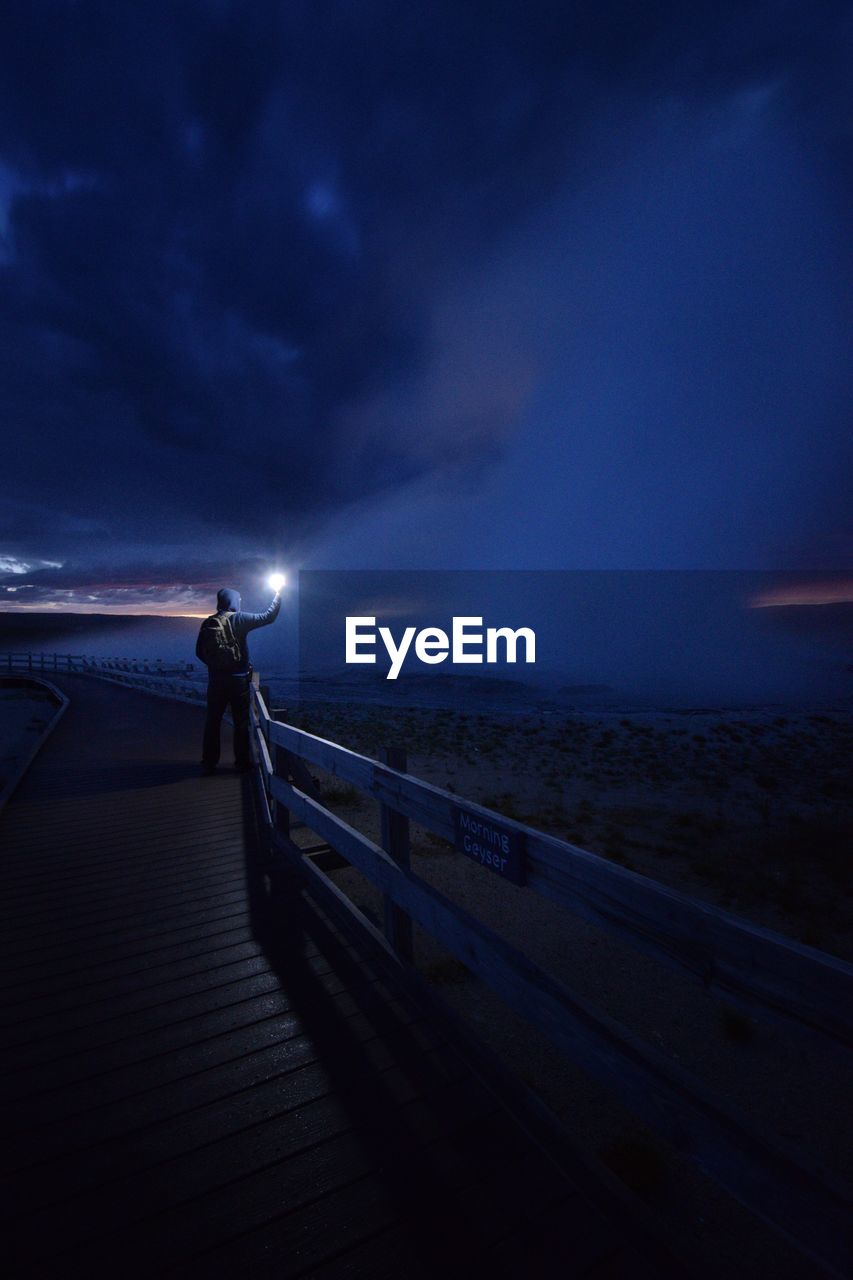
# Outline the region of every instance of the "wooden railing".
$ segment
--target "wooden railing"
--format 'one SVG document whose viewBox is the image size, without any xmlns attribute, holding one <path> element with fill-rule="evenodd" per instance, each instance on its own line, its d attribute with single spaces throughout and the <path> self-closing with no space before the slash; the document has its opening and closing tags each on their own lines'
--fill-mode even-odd
<svg viewBox="0 0 853 1280">
<path fill-rule="evenodd" d="M 263 808 L 276 856 L 287 860 L 395 957 L 403 969 L 411 969 L 411 921 L 418 924 L 571 1059 L 610 1087 L 628 1108 L 727 1191 L 791 1241 L 826 1274 L 848 1278 L 853 1257 L 850 1189 L 807 1157 L 760 1129 L 746 1113 L 713 1094 L 698 1078 L 575 993 L 466 910 L 416 875 L 408 863 L 408 820 L 460 847 L 465 832 L 490 833 L 529 890 L 594 923 L 761 1018 L 781 1022 L 833 1051 L 848 1055 L 853 1045 L 853 966 L 693 899 L 566 842 L 509 819 L 408 774 L 402 753 L 377 761 L 272 718 L 257 683 L 253 688 L 253 717 Z M 292 813 L 383 893 L 386 902 L 384 938 L 318 865 L 313 850 L 300 848 L 288 836 Z M 381 846 L 342 820 L 313 796 L 307 765 L 319 767 L 379 802 L 382 816 Z"/>
</svg>

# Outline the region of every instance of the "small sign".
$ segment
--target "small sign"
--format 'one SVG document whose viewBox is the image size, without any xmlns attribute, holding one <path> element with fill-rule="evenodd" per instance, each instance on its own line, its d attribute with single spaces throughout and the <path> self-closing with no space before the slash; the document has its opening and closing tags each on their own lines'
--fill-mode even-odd
<svg viewBox="0 0 853 1280">
<path fill-rule="evenodd" d="M 524 847 L 524 837 L 522 833 L 507 827 L 498 821 L 454 806 L 455 849 L 463 854 L 514 883 L 520 885 L 525 882 Z"/>
</svg>

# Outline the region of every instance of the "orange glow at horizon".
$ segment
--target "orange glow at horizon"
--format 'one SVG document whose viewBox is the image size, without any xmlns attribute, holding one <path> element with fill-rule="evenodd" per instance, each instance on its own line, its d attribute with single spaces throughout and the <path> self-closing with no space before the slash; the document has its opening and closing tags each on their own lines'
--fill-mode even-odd
<svg viewBox="0 0 853 1280">
<path fill-rule="evenodd" d="M 178 617 L 202 619 L 209 616 L 210 611 L 196 613 L 181 609 L 172 609 L 127 605 L 111 605 L 107 603 L 80 603 L 64 601 L 55 603 L 40 601 L 38 607 L 10 604 L 6 602 L 0 603 L 0 613 L 54 616 L 63 614 L 168 617 Z"/>
<path fill-rule="evenodd" d="M 781 585 L 769 589 L 754 597 L 749 603 L 749 608 L 808 606 L 847 603 L 853 603 L 853 578 L 841 581 L 815 582 Z"/>
</svg>

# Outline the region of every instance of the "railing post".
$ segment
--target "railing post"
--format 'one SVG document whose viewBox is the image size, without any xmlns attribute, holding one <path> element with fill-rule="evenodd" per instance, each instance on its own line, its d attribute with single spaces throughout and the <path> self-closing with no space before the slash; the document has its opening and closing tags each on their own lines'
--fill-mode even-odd
<svg viewBox="0 0 853 1280">
<path fill-rule="evenodd" d="M 275 828 L 284 838 L 289 839 L 290 833 L 290 812 L 279 800 L 273 800 L 273 824 Z M 290 772 L 290 762 L 289 753 L 282 748 L 275 744 L 270 744 L 274 770 L 276 775 L 286 780 Z"/>
<path fill-rule="evenodd" d="M 267 794 L 274 830 L 278 832 L 287 840 L 290 836 L 290 811 L 280 802 L 274 798 L 268 789 Z M 267 736 L 267 744 L 274 773 L 286 781 L 290 771 L 288 753 L 271 742 Z M 250 679 L 255 690 L 263 699 L 269 712 L 269 687 L 260 685 L 260 673 L 254 670 Z"/>
<path fill-rule="evenodd" d="M 380 808 L 381 822 L 381 843 L 383 848 L 398 865 L 407 870 L 410 865 L 409 819 L 383 803 Z M 411 962 L 413 957 L 412 926 L 411 918 L 404 912 L 386 894 L 384 904 L 384 932 L 391 946 L 401 959 Z M 380 756 L 383 763 L 401 772 L 405 772 L 407 767 L 406 751 L 402 748 L 389 746 L 382 749 Z"/>
<path fill-rule="evenodd" d="M 269 735 L 269 724 L 262 725 L 260 716 L 256 709 L 255 713 L 257 725 L 266 744 L 268 754 L 275 770 L 277 760 L 276 749 L 270 742 Z M 275 804 L 271 792 L 271 781 L 262 767 L 261 775 L 264 788 L 271 815 L 275 822 Z M 263 701 L 268 713 L 270 706 L 270 693 L 268 685 L 261 685 L 259 676 L 255 687 L 258 694 Z"/>
<path fill-rule="evenodd" d="M 260 684 L 258 679 L 257 691 L 269 713 L 270 708 L 270 689 L 268 685 Z M 277 749 L 271 745 L 269 740 L 268 723 L 266 729 L 261 728 L 261 732 L 266 742 L 267 748 L 272 760 L 274 766 L 276 765 L 277 757 L 276 753 Z M 267 796 L 268 803 L 274 807 L 269 788 L 269 781 L 262 770 L 262 776 Z M 260 727 L 260 718 L 258 715 L 258 724 Z"/>
</svg>

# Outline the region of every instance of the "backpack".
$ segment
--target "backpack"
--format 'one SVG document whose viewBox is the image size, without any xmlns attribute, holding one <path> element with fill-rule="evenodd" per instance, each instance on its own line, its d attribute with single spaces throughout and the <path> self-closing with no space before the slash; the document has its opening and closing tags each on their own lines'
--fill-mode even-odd
<svg viewBox="0 0 853 1280">
<path fill-rule="evenodd" d="M 196 647 L 196 656 L 213 672 L 229 674 L 238 670 L 241 664 L 241 647 L 233 632 L 229 614 L 214 614 L 205 619 L 201 625 Z"/>
</svg>

